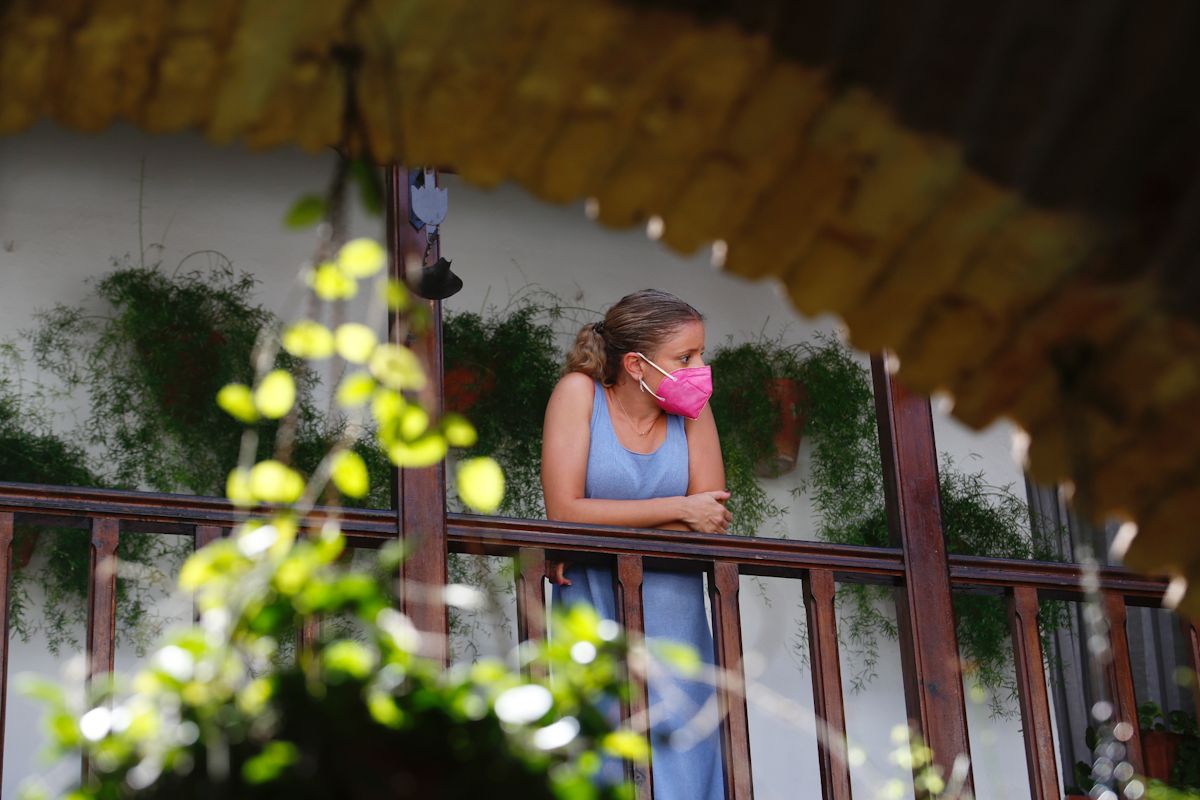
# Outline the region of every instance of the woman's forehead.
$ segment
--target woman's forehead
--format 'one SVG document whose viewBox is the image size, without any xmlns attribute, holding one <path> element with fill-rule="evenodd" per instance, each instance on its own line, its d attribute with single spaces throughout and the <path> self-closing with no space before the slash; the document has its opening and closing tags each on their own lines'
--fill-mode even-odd
<svg viewBox="0 0 1200 800">
<path fill-rule="evenodd" d="M 668 350 L 701 349 L 704 345 L 704 327 L 703 322 L 696 320 L 685 323 L 671 332 L 662 342 L 659 347 Z"/>
</svg>

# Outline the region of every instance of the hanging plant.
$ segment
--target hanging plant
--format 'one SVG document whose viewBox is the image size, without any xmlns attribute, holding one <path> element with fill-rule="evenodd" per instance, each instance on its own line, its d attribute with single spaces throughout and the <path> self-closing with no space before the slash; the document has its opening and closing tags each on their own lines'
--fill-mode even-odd
<svg viewBox="0 0 1200 800">
<path fill-rule="evenodd" d="M 524 295 L 507 308 L 484 315 L 471 312 L 448 313 L 443 323 L 443 338 L 447 408 L 462 412 L 469 411 L 478 431 L 478 441 L 467 454 L 493 456 L 504 468 L 509 488 L 498 514 L 533 519 L 545 517 L 540 478 L 542 431 L 545 409 L 560 375 L 563 356 L 557 345 L 557 333 L 550 322 L 559 315 L 559 306 L 545 300 L 551 296 L 542 294 L 536 296 Z"/>
<path fill-rule="evenodd" d="M 40 313 L 30 341 L 37 365 L 60 379 L 69 390 L 82 389 L 90 401 L 89 439 L 107 455 L 103 476 L 108 484 L 125 488 L 152 488 L 160 491 L 220 494 L 230 464 L 237 460 L 241 434 L 239 426 L 211 402 L 225 382 L 250 378 L 250 355 L 263 328 L 274 323 L 274 317 L 253 299 L 256 280 L 247 273 L 237 273 L 222 255 L 210 254 L 216 263 L 212 268 L 167 274 L 156 264 L 140 266 L 114 260 L 114 270 L 93 282 L 93 295 L 77 306 L 58 305 Z M 310 371 L 299 371 L 299 395 L 307 400 L 314 380 Z M 284 354 L 279 366 L 294 367 L 294 359 Z M 273 432 L 267 429 L 261 439 L 265 448 Z M 301 413 L 313 417 L 311 406 L 306 403 Z"/>
<path fill-rule="evenodd" d="M 730 344 L 717 348 L 709 362 L 721 379 L 717 382 L 712 404 L 725 452 L 733 450 L 750 461 L 755 475 L 771 478 L 778 477 L 796 467 L 799 447 L 807 416 L 807 402 L 798 349 L 779 340 L 761 338 L 734 346 Z"/>
<path fill-rule="evenodd" d="M 813 445 L 809 476 L 799 490 L 808 492 L 819 519 L 818 537 L 831 542 L 878 547 L 890 546 L 882 483 L 882 466 L 872 390 L 867 369 L 836 339 L 821 336 L 815 342 L 800 344 L 801 372 L 808 393 L 810 414 L 807 431 Z M 942 519 L 948 552 L 1001 558 L 1055 560 L 1051 543 L 1032 526 L 1027 504 L 1008 488 L 990 485 L 983 474 L 962 472 L 948 456 L 942 455 L 939 472 Z M 954 599 L 960 654 L 966 672 L 986 692 L 992 713 L 1001 717 L 1015 713 L 1016 687 L 1011 658 L 1011 635 L 1002 597 L 956 593 Z M 895 639 L 898 633 L 894 619 L 879 609 L 890 600 L 890 589 L 858 584 L 843 584 L 838 594 L 845 611 L 843 634 L 856 666 L 850 677 L 852 688 L 859 691 L 875 676 L 879 657 L 879 636 Z M 1043 636 L 1068 622 L 1064 604 L 1048 600 L 1041 605 L 1040 623 Z"/>
<path fill-rule="evenodd" d="M 51 652 L 57 655 L 66 647 L 77 647 L 86 621 L 90 535 L 85 529 L 19 524 L 14 527 L 12 576 L 9 613 L 12 630 L 26 643 L 38 632 L 45 636 Z M 38 387 L 23 387 L 16 379 L 23 365 L 14 348 L 6 345 L 4 353 L 8 368 L 0 378 L 0 481 L 88 487 L 104 485 L 88 465 L 88 455 L 80 445 L 51 432 L 45 398 Z M 120 641 L 133 647 L 140 653 L 160 632 L 159 619 L 154 611 L 155 589 L 146 581 L 120 580 L 117 585 L 117 616 Z M 181 562 L 183 554 L 163 537 L 127 534 L 119 541 L 118 556 L 121 563 L 139 564 L 169 583 L 167 574 Z M 32 586 L 39 586 L 45 600 L 35 608 L 31 594 Z"/>
<path fill-rule="evenodd" d="M 762 486 L 759 477 L 780 475 L 789 461 L 794 466 L 803 427 L 804 408 L 793 401 L 781 402 L 772 393 L 780 380 L 798 388 L 803 383 L 796 349 L 779 340 L 760 339 L 736 345 L 729 343 L 717 348 L 708 362 L 715 376 L 711 406 L 718 429 L 726 471 L 726 485 L 731 494 L 728 504 L 733 516 L 732 533 L 747 536 L 759 535 L 766 521 L 781 517 L 786 510 L 773 501 Z M 791 434 L 779 435 L 784 428 L 790 428 Z M 799 393 L 794 387 L 789 393 Z"/>
</svg>

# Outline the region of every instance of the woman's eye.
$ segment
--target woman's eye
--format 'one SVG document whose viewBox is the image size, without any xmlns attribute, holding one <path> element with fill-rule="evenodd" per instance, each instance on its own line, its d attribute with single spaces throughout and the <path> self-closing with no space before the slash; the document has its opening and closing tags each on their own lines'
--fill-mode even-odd
<svg viewBox="0 0 1200 800">
<path fill-rule="evenodd" d="M 689 355 L 685 355 L 680 358 L 681 363 L 687 364 L 690 360 L 690 356 Z"/>
</svg>

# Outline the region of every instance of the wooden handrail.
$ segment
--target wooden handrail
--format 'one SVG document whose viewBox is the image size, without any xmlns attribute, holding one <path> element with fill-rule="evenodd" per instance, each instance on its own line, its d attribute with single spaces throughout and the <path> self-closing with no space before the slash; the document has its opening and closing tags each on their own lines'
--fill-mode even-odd
<svg viewBox="0 0 1200 800">
<path fill-rule="evenodd" d="M 509 556 L 526 547 L 601 557 L 625 553 L 650 558 L 692 562 L 698 565 L 717 559 L 738 562 L 743 574 L 799 576 L 806 569 L 829 569 L 840 579 L 895 581 L 904 575 L 904 565 L 899 549 L 866 547 L 805 540 L 636 529 L 449 513 L 447 517 L 447 540 L 451 550 Z M 15 513 L 19 522 L 90 528 L 90 519 L 98 515 L 120 519 L 122 530 L 193 535 L 196 525 L 229 529 L 247 516 L 222 498 L 0 482 L 0 511 Z M 949 570 L 955 590 L 972 587 L 998 593 L 1017 586 L 1031 586 L 1047 597 L 1082 599 L 1083 568 L 1077 564 L 992 558 L 949 554 Z M 351 545 L 362 547 L 380 546 L 398 536 L 395 511 L 317 507 L 314 516 L 336 516 Z M 1122 594 L 1131 605 L 1159 605 L 1168 583 L 1166 578 L 1141 576 L 1120 568 L 1106 567 L 1099 569 L 1100 588 Z"/>
</svg>

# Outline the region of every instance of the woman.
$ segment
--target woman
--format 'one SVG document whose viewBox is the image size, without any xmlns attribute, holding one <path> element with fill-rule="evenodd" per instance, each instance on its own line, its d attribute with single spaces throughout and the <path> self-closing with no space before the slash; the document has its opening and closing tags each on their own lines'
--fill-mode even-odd
<svg viewBox="0 0 1200 800">
<path fill-rule="evenodd" d="M 586 326 L 579 332 L 562 377 L 552 394 L 545 416 L 542 475 L 546 509 L 549 519 L 627 527 L 726 532 L 731 521 L 717 431 L 707 400 L 711 390 L 711 374 L 703 362 L 704 320 L 696 309 L 665 291 L 647 290 L 628 295 L 609 309 L 602 322 Z M 655 800 L 720 800 L 724 795 L 720 751 L 712 686 L 661 675 L 659 670 L 649 676 L 653 780 Z M 703 580 L 700 572 L 645 572 L 643 598 L 646 637 L 686 642 L 708 663 L 712 662 L 713 642 L 705 610 Z M 558 603 L 588 602 L 604 617 L 617 619 L 610 568 L 553 563 L 547 566 Z M 709 722 L 688 726 L 703 709 Z"/>
</svg>

